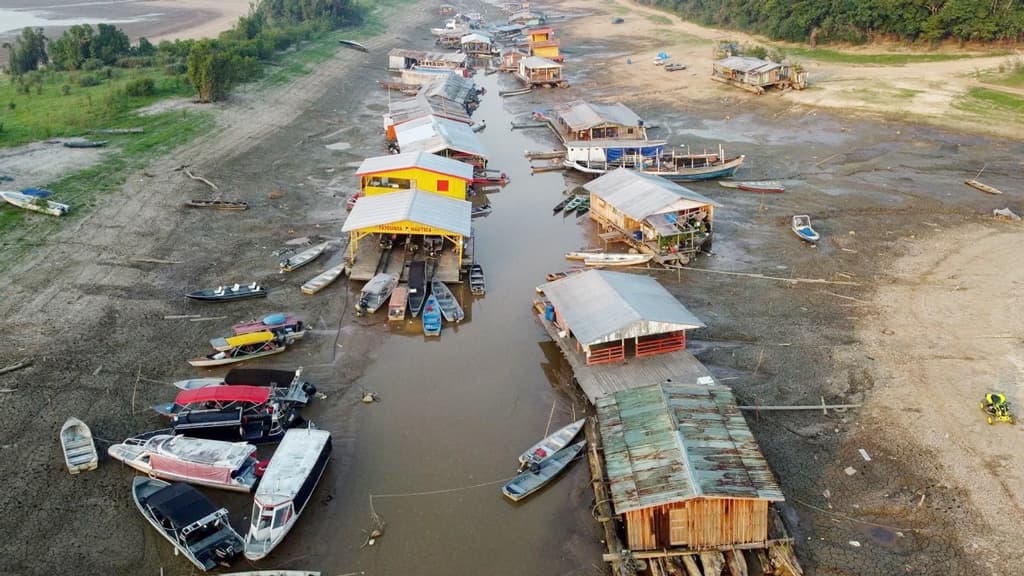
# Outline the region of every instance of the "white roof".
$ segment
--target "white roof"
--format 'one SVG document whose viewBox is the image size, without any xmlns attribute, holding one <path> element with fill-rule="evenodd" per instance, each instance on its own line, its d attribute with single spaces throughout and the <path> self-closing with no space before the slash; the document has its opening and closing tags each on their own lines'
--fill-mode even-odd
<svg viewBox="0 0 1024 576">
<path fill-rule="evenodd" d="M 466 124 L 431 115 L 406 122 L 395 127 L 395 131 L 399 147 L 403 152 L 418 151 L 424 151 L 430 153 L 435 153 L 449 148 L 464 153 L 487 158 L 488 153 L 476 133 Z"/>
<path fill-rule="evenodd" d="M 703 323 L 691 313 L 670 293 L 650 276 L 598 270 L 592 270 L 544 284 L 540 288 L 580 343 L 587 348 L 597 344 L 635 337 L 704 327 Z"/>
<path fill-rule="evenodd" d="M 464 236 L 471 235 L 471 214 L 472 206 L 470 202 L 456 199 L 421 190 L 409 190 L 361 197 L 356 203 L 342 227 L 342 231 L 346 232 L 403 221 L 410 221 Z"/>
<path fill-rule="evenodd" d="M 619 168 L 585 184 L 584 188 L 636 221 L 643 220 L 651 215 L 688 209 L 703 206 L 719 206 L 716 202 L 692 190 L 661 177 L 624 168 Z"/>
<path fill-rule="evenodd" d="M 326 444 L 330 441 L 330 433 L 324 430 L 298 428 L 287 430 L 281 442 L 275 452 L 260 482 L 254 498 L 262 505 L 275 505 L 291 500 L 295 495 L 313 468 Z"/>
<path fill-rule="evenodd" d="M 488 37 L 482 34 L 474 32 L 461 37 L 461 43 L 464 44 L 472 42 L 485 43 L 491 43 L 491 39 Z"/>
<path fill-rule="evenodd" d="M 530 56 L 522 59 L 521 63 L 525 68 L 532 69 L 555 68 L 562 68 L 562 65 L 549 59 L 536 56 Z"/>
<path fill-rule="evenodd" d="M 372 174 L 387 171 L 417 168 L 472 181 L 473 175 L 473 168 L 468 164 L 455 160 L 420 151 L 413 151 L 400 154 L 368 158 L 364 160 L 357 171 L 356 175 Z"/>
<path fill-rule="evenodd" d="M 583 130 L 604 124 L 614 124 L 626 126 L 638 126 L 643 124 L 642 119 L 634 112 L 622 103 L 606 104 L 593 103 L 581 100 L 576 100 L 559 107 L 555 111 L 561 120 L 574 130 Z"/>
<path fill-rule="evenodd" d="M 749 73 L 754 72 L 759 73 L 769 71 L 781 67 L 781 65 L 772 61 L 746 56 L 731 56 L 719 60 L 714 63 L 716 66 L 745 73 Z"/>
</svg>

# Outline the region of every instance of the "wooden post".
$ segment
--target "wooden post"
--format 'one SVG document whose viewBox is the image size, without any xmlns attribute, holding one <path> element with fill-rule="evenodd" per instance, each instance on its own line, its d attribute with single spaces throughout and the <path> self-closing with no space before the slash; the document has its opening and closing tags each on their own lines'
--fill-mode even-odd
<svg viewBox="0 0 1024 576">
<path fill-rule="evenodd" d="M 604 479 L 602 459 L 599 450 L 601 443 L 596 417 L 587 418 L 585 433 L 589 448 L 587 453 L 596 505 L 605 533 L 605 541 L 609 553 L 616 555 L 616 559 L 611 561 L 612 573 L 618 575 L 620 571 L 621 564 L 618 558 L 623 547 L 615 530 L 613 512 L 610 505 L 610 497 Z"/>
<path fill-rule="evenodd" d="M 771 562 L 775 567 L 775 574 L 782 576 L 803 576 L 803 571 L 797 560 L 791 544 L 787 542 L 780 542 L 769 547 L 768 552 Z"/>
<path fill-rule="evenodd" d="M 720 576 L 725 563 L 724 557 L 721 552 L 713 551 L 707 552 L 700 552 L 699 555 L 705 576 Z"/>
<path fill-rule="evenodd" d="M 686 571 L 687 576 L 703 576 L 701 570 L 698 565 L 693 555 L 688 555 L 681 558 L 683 565 Z"/>
<path fill-rule="evenodd" d="M 725 551 L 725 558 L 729 570 L 730 576 L 748 576 L 748 567 L 742 550 Z"/>
</svg>

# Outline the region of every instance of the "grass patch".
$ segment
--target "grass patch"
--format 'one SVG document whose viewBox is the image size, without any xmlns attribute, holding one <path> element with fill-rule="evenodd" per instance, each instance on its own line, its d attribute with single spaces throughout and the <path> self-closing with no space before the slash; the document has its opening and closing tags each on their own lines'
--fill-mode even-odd
<svg viewBox="0 0 1024 576">
<path fill-rule="evenodd" d="M 1024 120 L 1024 97 L 996 90 L 985 88 L 972 88 L 954 104 L 955 108 L 968 112 L 984 115 L 996 114 L 1013 116 L 1015 121 Z"/>
<path fill-rule="evenodd" d="M 613 7 L 613 11 L 615 15 L 619 16 L 623 16 L 631 14 L 632 10 L 628 7 L 615 4 Z"/>
<path fill-rule="evenodd" d="M 695 44 L 699 45 L 706 44 L 712 44 L 713 41 L 671 28 L 656 28 L 652 31 L 662 42 L 669 44 Z"/>
<path fill-rule="evenodd" d="M 872 54 L 851 53 L 828 49 L 785 46 L 784 50 L 787 56 L 826 62 L 850 64 L 899 65 L 914 63 L 949 61 L 976 57 L 968 54 L 936 53 L 894 53 Z"/>
<path fill-rule="evenodd" d="M 168 97 L 193 95 L 193 91 L 183 76 L 174 76 L 152 69 L 110 69 L 111 78 L 106 79 L 103 72 L 49 72 L 38 75 L 39 82 L 26 93 L 21 92 L 10 76 L 0 77 L 0 147 L 11 147 L 38 140 L 80 135 L 90 129 L 109 127 L 134 110 Z M 155 89 L 152 95 L 139 97 L 128 96 L 124 89 L 127 84 L 140 78 L 152 78 Z M 103 77 L 99 84 L 92 86 L 81 85 Z"/>
<path fill-rule="evenodd" d="M 647 19 L 655 24 L 660 25 L 672 25 L 672 20 L 665 16 L 657 14 L 647 14 Z"/>
</svg>

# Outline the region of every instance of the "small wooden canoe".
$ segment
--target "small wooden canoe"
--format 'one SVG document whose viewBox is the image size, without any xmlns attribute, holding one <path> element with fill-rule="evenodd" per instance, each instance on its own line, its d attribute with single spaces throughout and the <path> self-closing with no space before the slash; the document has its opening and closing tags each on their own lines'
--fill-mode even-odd
<svg viewBox="0 0 1024 576">
<path fill-rule="evenodd" d="M 219 351 L 203 356 L 187 360 L 189 364 L 196 367 L 210 367 L 226 365 L 263 357 L 280 353 L 286 351 L 286 345 L 272 342 L 232 349 L 227 351 Z"/>
<path fill-rule="evenodd" d="M 568 276 L 586 271 L 586 268 L 577 268 L 568 270 L 549 273 L 545 276 L 548 281 L 553 281 L 568 277 Z"/>
<path fill-rule="evenodd" d="M 265 288 L 254 281 L 253 283 L 246 285 L 235 284 L 230 286 L 223 286 L 195 291 L 186 295 L 187 298 L 202 301 L 227 301 L 268 296 Z"/>
<path fill-rule="evenodd" d="M 401 321 L 405 319 L 409 290 L 407 285 L 403 284 L 398 286 L 393 290 L 389 301 L 388 316 L 388 321 Z"/>
<path fill-rule="evenodd" d="M 566 215 L 575 211 L 579 207 L 583 200 L 583 196 L 573 196 L 564 206 L 564 212 Z"/>
<path fill-rule="evenodd" d="M 303 284 L 300 291 L 305 294 L 311 295 L 315 294 L 325 288 L 336 280 L 343 272 L 345 268 L 345 264 L 343 263 L 330 268 Z"/>
<path fill-rule="evenodd" d="M 343 45 L 353 48 L 362 52 L 369 52 L 368 48 L 362 44 L 355 41 L 343 39 L 339 39 L 338 42 Z"/>
<path fill-rule="evenodd" d="M 502 491 L 504 495 L 512 501 L 517 502 L 532 494 L 547 484 L 566 468 L 580 453 L 586 444 L 584 440 L 560 450 L 546 460 L 517 476 L 503 486 Z"/>
<path fill-rule="evenodd" d="M 269 330 L 276 333 L 279 331 L 302 332 L 303 322 L 291 314 L 275 313 L 264 316 L 262 319 L 238 323 L 232 326 L 232 330 L 233 334 L 238 335 Z"/>
<path fill-rule="evenodd" d="M 1002 191 L 994 187 L 980 182 L 976 180 L 972 179 L 973 180 L 966 180 L 965 184 L 978 190 L 986 193 L 996 195 L 1000 195 L 1004 193 Z"/>
<path fill-rule="evenodd" d="M 585 266 L 627 266 L 644 264 L 653 259 L 653 254 L 624 254 L 599 253 L 588 255 L 584 260 Z"/>
<path fill-rule="evenodd" d="M 241 211 L 249 208 L 248 203 L 243 201 L 234 201 L 207 199 L 191 199 L 186 202 L 184 206 L 195 208 L 209 208 L 221 210 Z"/>
<path fill-rule="evenodd" d="M 719 184 L 723 187 L 758 193 L 783 193 L 785 189 L 784 185 L 778 181 L 719 181 Z"/>
<path fill-rule="evenodd" d="M 565 198 L 560 202 L 553 207 L 553 214 L 557 214 L 559 212 L 563 210 L 570 200 L 570 198 Z"/>
<path fill-rule="evenodd" d="M 820 238 L 820 235 L 812 228 L 809 216 L 805 215 L 795 215 L 792 219 L 792 223 L 791 227 L 794 233 L 801 239 L 812 244 L 817 242 Z"/>
<path fill-rule="evenodd" d="M 519 456 L 520 470 L 533 464 L 539 464 L 567 446 L 578 434 L 585 424 L 585 418 L 567 425 L 546 437 Z"/>
<path fill-rule="evenodd" d="M 291 256 L 280 261 L 280 268 L 282 273 L 293 271 L 311 262 L 323 254 L 329 243 L 321 243 Z"/>
<path fill-rule="evenodd" d="M 42 197 L 13 191 L 0 191 L 0 197 L 9 204 L 25 209 L 58 217 L 68 213 L 71 210 L 69 205 L 43 199 Z"/>
<path fill-rule="evenodd" d="M 435 278 L 431 280 L 431 294 L 436 297 L 442 314 L 447 321 L 452 322 L 459 322 L 464 319 L 465 314 L 461 306 L 450 290 L 441 280 Z"/>
<path fill-rule="evenodd" d="M 423 319 L 422 321 L 423 331 L 426 336 L 440 336 L 442 326 L 440 306 L 436 297 L 432 294 L 428 296 L 423 307 Z"/>
<path fill-rule="evenodd" d="M 108 142 L 104 140 L 100 141 L 93 141 L 79 140 L 77 141 L 66 141 L 62 143 L 64 147 L 71 148 L 85 149 L 86 148 L 96 148 L 105 146 Z"/>
<path fill-rule="evenodd" d="M 472 294 L 481 296 L 486 294 L 486 282 L 484 272 L 482 266 L 479 264 L 472 264 L 470 268 L 469 277 L 470 288 Z"/>
<path fill-rule="evenodd" d="M 687 68 L 686 64 L 674 63 L 665 64 L 664 69 L 669 72 L 686 70 Z"/>
<path fill-rule="evenodd" d="M 571 260 L 584 260 L 590 257 L 595 255 L 600 254 L 599 250 L 591 249 L 590 250 L 571 252 L 565 253 L 565 258 Z"/>
<path fill-rule="evenodd" d="M 471 213 L 471 217 L 474 218 L 483 217 L 488 215 L 492 212 L 492 208 L 490 203 L 479 206 L 473 206 Z"/>
<path fill-rule="evenodd" d="M 411 262 L 409 266 L 408 283 L 409 291 L 407 309 L 412 317 L 416 318 L 420 313 L 427 296 L 427 287 L 425 271 L 426 263 L 421 260 Z"/>
<path fill-rule="evenodd" d="M 67 468 L 71 474 L 78 474 L 79 472 L 93 470 L 98 467 L 98 455 L 90 429 L 85 423 L 75 417 L 70 417 L 65 422 L 60 431 L 60 440 Z"/>
</svg>

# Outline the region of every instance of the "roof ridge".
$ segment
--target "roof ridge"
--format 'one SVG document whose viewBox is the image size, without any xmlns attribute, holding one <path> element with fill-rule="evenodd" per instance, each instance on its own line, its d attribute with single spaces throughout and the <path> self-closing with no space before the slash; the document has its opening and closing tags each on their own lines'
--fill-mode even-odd
<svg viewBox="0 0 1024 576">
<path fill-rule="evenodd" d="M 633 314 L 635 318 L 631 321 L 636 322 L 643 319 L 643 315 L 634 306 L 631 300 L 615 285 L 610 282 L 608 282 L 606 274 L 625 274 L 621 273 L 603 270 L 595 270 L 600 276 L 603 282 L 612 289 L 612 290 Z"/>
<path fill-rule="evenodd" d="M 666 393 L 666 384 L 662 383 L 658 387 L 664 409 L 668 415 L 670 422 L 673 426 L 673 437 L 682 456 L 682 460 L 688 480 L 693 490 L 694 497 L 699 497 L 704 495 L 703 487 L 696 481 L 685 444 L 682 439 L 681 433 L 679 429 L 679 423 L 670 407 Z"/>
</svg>

